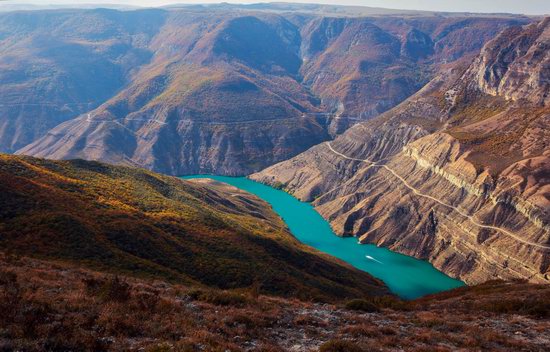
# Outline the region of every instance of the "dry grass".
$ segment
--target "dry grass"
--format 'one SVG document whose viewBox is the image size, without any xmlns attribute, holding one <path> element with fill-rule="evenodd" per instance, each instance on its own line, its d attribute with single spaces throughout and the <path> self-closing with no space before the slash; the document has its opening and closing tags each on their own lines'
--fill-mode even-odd
<svg viewBox="0 0 550 352">
<path fill-rule="evenodd" d="M 397 309 L 391 308 L 386 299 L 379 300 L 376 312 L 367 313 L 331 305 L 265 296 L 253 290 L 246 291 L 218 290 L 178 285 L 156 280 L 147 280 L 99 273 L 64 264 L 0 254 L 0 345 L 1 350 L 41 351 L 45 350 L 114 351 L 140 350 L 146 351 L 286 351 L 296 348 L 303 351 L 389 351 L 400 349 L 415 351 L 493 350 L 510 351 L 545 351 L 550 345 L 550 322 L 546 319 L 536 318 L 529 311 L 487 308 L 486 304 L 500 297 L 504 303 L 512 297 L 528 296 L 543 302 L 550 288 L 522 283 L 507 284 L 495 282 L 479 287 L 458 290 L 412 302 L 401 302 Z M 465 299 L 474 299 L 478 304 L 470 307 L 464 304 Z"/>
</svg>

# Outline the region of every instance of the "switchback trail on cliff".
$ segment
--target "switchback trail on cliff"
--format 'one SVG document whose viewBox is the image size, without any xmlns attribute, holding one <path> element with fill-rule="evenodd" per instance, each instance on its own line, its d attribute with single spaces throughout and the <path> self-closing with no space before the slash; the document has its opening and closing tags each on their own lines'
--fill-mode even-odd
<svg viewBox="0 0 550 352">
<path fill-rule="evenodd" d="M 385 169 L 398 179 L 411 191 L 418 196 L 432 200 L 438 204 L 451 209 L 457 212 L 462 216 L 467 218 L 473 224 L 481 228 L 486 229 L 495 230 L 515 239 L 516 240 L 527 245 L 547 250 L 550 249 L 550 246 L 543 245 L 525 240 L 510 232 L 500 227 L 493 226 L 480 223 L 473 216 L 466 213 L 454 206 L 443 202 L 443 201 L 421 192 L 417 189 L 409 184 L 406 180 L 385 164 L 379 164 L 368 159 L 361 159 L 349 157 L 335 150 L 328 141 L 327 145 L 331 152 L 347 160 L 356 161 L 371 164 L 371 167 L 380 167 Z"/>
</svg>

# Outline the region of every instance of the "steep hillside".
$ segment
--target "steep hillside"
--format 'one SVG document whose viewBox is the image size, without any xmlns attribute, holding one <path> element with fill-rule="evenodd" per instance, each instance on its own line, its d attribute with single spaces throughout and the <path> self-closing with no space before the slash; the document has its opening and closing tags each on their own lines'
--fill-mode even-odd
<svg viewBox="0 0 550 352">
<path fill-rule="evenodd" d="M 81 158 L 142 167 L 173 175 L 208 173 L 236 175 L 248 174 L 289 158 L 345 130 L 356 123 L 390 109 L 417 91 L 443 67 L 476 54 L 484 43 L 503 29 L 530 20 L 519 16 L 455 16 L 424 14 L 405 16 L 344 17 L 261 10 L 247 11 L 229 6 L 226 10 L 195 7 L 167 11 L 161 10 L 149 12 L 103 10 L 41 11 L 0 15 L 0 28 L 7 27 L 0 35 L 4 47 L 0 59 L 14 63 L 20 84 L 6 86 L 6 92 L 17 92 L 18 96 L 4 103 L 5 115 L 0 114 L 0 126 L 4 123 L 1 150 L 22 154 L 59 159 Z M 46 44 L 55 41 L 74 46 L 75 53 L 62 46 L 56 55 L 68 53 L 70 57 L 59 57 L 56 70 L 68 66 L 77 71 L 67 72 L 76 83 L 67 86 L 40 76 L 47 86 L 73 100 L 56 99 L 50 90 L 36 95 L 35 76 L 27 67 L 51 67 L 51 61 L 40 60 L 49 53 L 47 45 L 18 39 L 40 33 Z M 21 104 L 30 99 L 37 104 L 53 103 L 54 111 L 40 111 L 40 125 L 35 125 L 37 111 L 24 110 Z M 80 95 L 81 91 L 97 93 L 96 102 L 83 108 L 69 110 L 67 104 L 87 103 L 93 97 Z M 140 60 L 129 60 L 125 53 L 140 52 Z M 28 51 L 29 62 L 13 60 Z M 98 69 L 86 59 L 106 63 Z M 19 22 L 33 22 L 32 29 L 20 26 Z M 110 87 L 100 86 L 103 81 L 114 82 Z M 117 66 L 106 72 L 108 61 Z M 71 65 L 75 57 L 83 62 Z M 83 44 L 92 52 L 82 51 Z M 141 30 L 140 22 L 149 24 Z"/>
<path fill-rule="evenodd" d="M 375 295 L 387 293 L 387 289 L 377 280 L 328 256 L 322 255 L 308 247 L 300 244 L 287 230 L 282 220 L 276 216 L 266 204 L 255 197 L 231 187 L 218 184 L 193 183 L 140 170 L 78 160 L 59 162 L 23 157 L 0 155 L 0 248 L 16 254 L 72 262 L 83 266 L 118 273 L 161 278 L 183 283 L 224 288 L 243 288 L 255 286 L 259 291 L 278 295 L 327 300 L 370 294 Z"/>
<path fill-rule="evenodd" d="M 514 24 L 521 23 L 517 19 L 465 18 L 441 18 L 428 16 L 411 19 L 396 17 L 366 18 L 321 18 L 313 20 L 304 27 L 302 51 L 304 58 L 304 65 L 302 69 L 304 81 L 334 114 L 333 129 L 338 133 L 358 122 L 378 115 L 394 107 L 415 93 L 431 79 L 439 67 L 460 59 L 467 60 L 478 53 L 482 46 L 505 28 Z"/>
<path fill-rule="evenodd" d="M 254 291 L 231 291 L 205 290 L 161 281 L 112 276 L 56 263 L 0 254 L 0 299 L 2 334 L 0 344 L 4 350 L 42 351 L 46 350 L 113 351 L 253 351 L 354 352 L 406 350 L 415 351 L 547 351 L 550 346 L 550 286 L 527 284 L 523 282 L 491 282 L 476 287 L 460 289 L 410 302 L 402 302 L 389 298 L 355 300 L 336 305 L 315 303 L 259 295 Z"/>
<path fill-rule="evenodd" d="M 316 100 L 298 81 L 298 73 L 301 63 L 298 53 L 299 43 L 299 30 L 283 18 L 276 16 L 238 16 L 234 14 L 199 14 L 173 13 L 149 49 L 156 53 L 151 62 L 140 70 L 135 80 L 117 95 L 94 111 L 61 125 L 49 132 L 47 136 L 23 149 L 19 153 L 51 158 L 63 159 L 75 157 L 141 166 L 165 173 L 176 175 L 198 173 L 243 174 L 288 158 L 329 137 L 323 122 L 312 116 L 302 116 L 304 111 L 316 111 Z"/>
<path fill-rule="evenodd" d="M 550 113 L 547 96 L 550 90 L 548 85 L 550 32 L 550 21 L 546 19 L 539 23 L 507 30 L 494 40 L 488 43 L 471 65 L 460 65 L 443 72 L 415 95 L 394 109 L 367 123 L 356 125 L 334 141 L 317 146 L 295 158 L 267 169 L 252 177 L 263 182 L 281 184 L 299 198 L 313 202 L 320 213 L 329 220 L 338 234 L 358 236 L 362 242 L 376 243 L 404 253 L 429 260 L 438 268 L 469 283 L 477 283 L 494 278 L 524 278 L 536 282 L 550 282 L 550 131 Z"/>
<path fill-rule="evenodd" d="M 147 62 L 152 55 L 146 47 L 164 20 L 165 12 L 156 10 L 121 12 L 112 10 L 99 9 L 87 11 L 72 10 L 0 13 L 0 152 L 11 153 L 45 135 L 49 129 L 93 109 L 110 98 L 130 81 L 134 68 Z"/>
</svg>

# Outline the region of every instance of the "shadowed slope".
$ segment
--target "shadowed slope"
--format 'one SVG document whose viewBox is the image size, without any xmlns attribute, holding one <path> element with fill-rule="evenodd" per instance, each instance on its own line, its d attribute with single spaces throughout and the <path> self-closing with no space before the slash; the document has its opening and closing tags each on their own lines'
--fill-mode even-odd
<svg viewBox="0 0 550 352">
<path fill-rule="evenodd" d="M 110 166 L 93 162 L 77 161 L 57 162 L 2 155 L 0 159 L 0 188 L 2 195 L 0 202 L 0 242 L 3 249 L 27 255 L 78 262 L 83 265 L 115 272 L 124 272 L 136 275 L 159 276 L 180 282 L 197 283 L 224 288 L 236 288 L 257 285 L 263 291 L 275 294 L 326 299 L 361 295 L 369 292 L 376 295 L 387 291 L 379 281 L 366 274 L 302 245 L 289 233 L 284 224 L 263 201 L 246 193 L 218 184 L 193 183 L 140 170 Z"/>
</svg>

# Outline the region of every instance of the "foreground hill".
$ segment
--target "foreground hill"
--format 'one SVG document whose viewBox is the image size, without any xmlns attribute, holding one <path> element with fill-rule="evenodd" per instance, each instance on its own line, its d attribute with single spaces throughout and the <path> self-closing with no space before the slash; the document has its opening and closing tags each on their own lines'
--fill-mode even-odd
<svg viewBox="0 0 550 352">
<path fill-rule="evenodd" d="M 18 254 L 78 263 L 82 266 L 135 275 L 160 277 L 177 282 L 223 288 L 244 288 L 253 286 L 259 291 L 279 295 L 328 300 L 346 297 L 384 294 L 388 291 L 379 281 L 328 256 L 323 255 L 300 243 L 289 233 L 281 219 L 274 214 L 267 204 L 248 194 L 220 184 L 194 183 L 145 171 L 82 161 L 55 162 L 31 158 L 0 155 L 0 248 Z"/>
<path fill-rule="evenodd" d="M 289 158 L 343 131 L 359 121 L 373 117 L 395 106 L 417 91 L 443 67 L 476 55 L 484 43 L 509 26 L 531 21 L 521 16 L 477 16 L 412 13 L 349 17 L 313 12 L 301 13 L 300 6 L 289 12 L 267 11 L 254 8 L 199 7 L 168 10 L 119 11 L 104 9 L 13 12 L 0 14 L 0 152 L 17 153 L 57 159 L 81 158 L 142 167 L 173 175 L 204 173 L 235 175 L 248 174 Z"/>
<path fill-rule="evenodd" d="M 411 255 L 429 260 L 438 268 L 471 284 L 494 278 L 524 278 L 536 282 L 550 282 L 550 110 L 549 106 L 550 18 L 539 23 L 509 29 L 487 44 L 471 65 L 460 66 L 444 71 L 415 95 L 399 106 L 376 119 L 353 127 L 335 141 L 317 146 L 295 158 L 272 167 L 252 177 L 257 180 L 281 185 L 301 199 L 311 201 L 339 234 L 358 236 L 362 242 L 374 243 Z"/>
<path fill-rule="evenodd" d="M 550 286 L 519 283 L 492 282 L 472 288 L 465 288 L 411 302 L 400 302 L 392 299 L 358 300 L 336 305 L 322 304 L 257 295 L 255 291 L 240 291 L 199 290 L 195 288 L 161 281 L 108 276 L 104 274 L 55 263 L 0 254 L 0 322 L 2 329 L 0 344 L 3 350 L 42 351 L 46 350 L 69 351 L 269 351 L 274 352 L 293 351 L 350 352 L 385 351 L 547 351 L 550 346 Z"/>
</svg>

